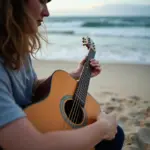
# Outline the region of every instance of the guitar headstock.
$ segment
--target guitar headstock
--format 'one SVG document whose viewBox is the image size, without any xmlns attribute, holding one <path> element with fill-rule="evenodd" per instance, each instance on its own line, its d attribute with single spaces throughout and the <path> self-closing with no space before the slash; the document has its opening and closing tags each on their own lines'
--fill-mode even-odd
<svg viewBox="0 0 150 150">
<path fill-rule="evenodd" d="M 83 46 L 85 46 L 89 49 L 87 50 L 91 50 L 96 51 L 94 42 L 90 39 L 92 38 L 86 37 L 87 38 L 83 37 L 82 40 Z"/>
</svg>

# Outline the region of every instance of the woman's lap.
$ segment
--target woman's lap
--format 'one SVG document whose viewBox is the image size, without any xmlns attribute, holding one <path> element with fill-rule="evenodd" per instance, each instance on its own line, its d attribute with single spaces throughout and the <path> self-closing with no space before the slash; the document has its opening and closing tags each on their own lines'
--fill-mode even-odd
<svg viewBox="0 0 150 150">
<path fill-rule="evenodd" d="M 118 131 L 116 135 L 115 139 L 111 140 L 112 141 L 105 140 L 101 142 L 95 146 L 95 150 L 121 150 L 122 149 L 125 137 L 123 129 L 119 126 L 117 128 Z"/>
</svg>

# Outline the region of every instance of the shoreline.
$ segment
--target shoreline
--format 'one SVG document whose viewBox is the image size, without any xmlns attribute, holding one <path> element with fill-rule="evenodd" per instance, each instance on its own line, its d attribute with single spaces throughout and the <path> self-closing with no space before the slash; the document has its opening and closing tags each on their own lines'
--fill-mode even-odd
<svg viewBox="0 0 150 150">
<path fill-rule="evenodd" d="M 137 95 L 142 98 L 148 100 L 150 96 L 148 89 L 150 89 L 150 87 L 148 84 L 150 81 L 149 77 L 150 73 L 150 65 L 148 64 L 138 64 L 124 63 L 120 63 L 116 62 L 118 63 L 101 63 L 101 67 L 102 69 L 101 74 L 91 79 L 90 83 L 89 90 L 92 94 L 96 95 L 95 90 L 95 88 L 102 89 L 99 91 L 104 92 L 108 90 L 111 92 L 118 93 L 123 96 L 133 95 Z M 55 60 L 41 60 L 37 59 L 39 60 L 33 60 L 33 65 L 40 79 L 41 78 L 45 77 L 44 78 L 49 76 L 55 71 L 58 69 L 61 69 L 66 71 L 69 72 L 76 68 L 78 64 L 78 62 L 74 62 Z M 133 85 L 133 87 L 132 91 L 128 90 L 132 87 Z M 147 90 L 144 93 L 143 89 Z M 112 79 L 114 80 L 112 82 L 111 78 Z M 115 86 L 115 82 L 116 80 L 116 84 Z M 143 79 L 141 78 L 144 77 Z M 116 88 L 117 90 L 114 89 Z"/>
<path fill-rule="evenodd" d="M 103 61 L 99 60 L 101 64 L 107 64 L 112 65 L 110 64 L 115 65 L 115 64 L 118 65 L 116 64 L 123 65 L 143 65 L 150 66 L 150 62 L 138 62 L 124 61 L 120 62 L 122 61 Z M 61 61 L 61 59 L 55 60 L 51 59 L 50 61 L 50 59 L 46 59 L 36 58 L 37 59 L 33 58 L 32 57 L 32 61 L 35 62 L 44 62 L 59 63 L 74 63 L 72 64 L 77 63 L 81 62 L 79 61 L 81 60 L 66 60 L 62 59 Z"/>
</svg>

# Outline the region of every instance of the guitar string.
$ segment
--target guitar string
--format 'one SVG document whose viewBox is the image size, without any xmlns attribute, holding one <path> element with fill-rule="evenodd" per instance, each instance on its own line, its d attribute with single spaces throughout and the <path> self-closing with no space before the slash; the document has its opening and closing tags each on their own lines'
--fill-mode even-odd
<svg viewBox="0 0 150 150">
<path fill-rule="evenodd" d="M 80 112 L 78 109 L 81 107 L 79 106 L 77 106 L 76 110 L 76 114 L 75 112 L 76 116 L 73 118 L 75 119 L 74 122 L 77 123 Z M 86 96 L 84 97 L 85 99 L 86 101 Z M 80 101 L 80 100 L 79 99 L 79 101 Z M 79 104 L 78 103 L 78 105 L 79 105 Z"/>
<path fill-rule="evenodd" d="M 78 104 L 79 103 L 79 99 L 78 98 L 77 99 L 75 95 L 75 99 L 74 99 L 72 107 L 70 112 L 69 117 L 70 120 L 75 119 L 73 118 L 74 116 L 75 110 L 77 106 L 76 103 Z M 82 77 L 81 77 L 79 82 L 83 81 L 82 80 Z M 79 90 L 78 88 L 77 92 Z M 82 83 L 81 84 L 82 86 Z M 75 107 L 75 108 L 74 109 L 74 107 Z M 72 122 L 73 122 L 73 121 L 72 120 Z"/>
<path fill-rule="evenodd" d="M 72 122 L 74 121 L 71 119 L 75 119 L 73 118 L 76 111 L 75 111 L 77 106 L 79 106 L 77 104 L 79 103 L 79 99 L 77 97 L 76 99 L 76 95 L 73 101 L 73 104 L 69 115 L 69 119 L 73 121 Z M 81 81 L 82 81 L 82 80 L 81 79 Z M 81 84 L 82 84 L 82 83 L 81 82 Z M 78 90 L 79 90 L 79 89 L 78 88 Z M 74 109 L 74 107 L 75 107 L 75 108 Z"/>
<path fill-rule="evenodd" d="M 80 106 L 80 99 L 77 97 L 75 97 L 75 103 L 74 101 L 75 108 L 72 110 L 74 110 L 72 115 L 72 119 L 74 123 L 77 123 L 79 115 L 79 111 L 81 107 Z M 81 84 L 82 86 L 82 82 L 83 82 L 82 80 Z"/>
<path fill-rule="evenodd" d="M 78 116 L 79 114 L 76 113 L 78 111 L 78 113 L 79 113 L 78 108 L 81 108 L 79 107 L 80 101 L 79 99 L 75 99 L 73 107 L 72 107 L 72 110 L 75 110 L 73 111 L 73 115 L 72 112 L 70 113 L 72 115 L 71 118 L 76 120 L 78 119 Z M 88 65 L 87 67 L 87 69 L 89 69 L 89 61 L 86 62 L 87 65 Z M 85 75 L 86 75 L 91 72 L 89 71 L 86 74 L 84 74 L 84 76 L 82 78 L 84 77 L 85 78 Z M 77 117 L 76 116 L 74 117 L 74 114 L 77 115 Z M 73 109 L 74 106 L 75 105 L 75 109 Z M 81 83 L 82 86 L 84 85 Z M 83 82 L 85 81 L 83 80 Z M 76 103 L 78 104 L 76 105 Z M 90 75 L 90 74 L 89 74 Z M 81 80 L 82 81 L 82 80 Z M 82 92 L 81 92 L 82 93 Z M 82 95 L 83 95 L 83 94 Z"/>
<path fill-rule="evenodd" d="M 77 119 L 78 121 L 79 114 L 79 110 L 78 110 L 80 107 L 80 100 L 77 96 L 75 101 L 77 104 L 75 106 L 74 112 L 72 116 L 73 118 L 72 117 L 73 121 L 74 122 L 76 123 Z M 84 82 L 84 83 L 85 84 L 81 83 L 82 87 L 84 84 L 84 87 L 86 83 L 84 81 L 84 80 L 80 80 L 83 82 Z M 83 78 L 86 78 L 84 77 L 88 75 L 86 74 L 84 74 Z M 87 71 L 87 73 L 88 73 L 88 72 Z M 81 93 L 82 93 L 82 92 L 81 91 Z M 84 92 L 83 91 L 83 93 L 84 93 Z"/>
<path fill-rule="evenodd" d="M 76 99 L 74 100 L 72 108 L 71 108 L 71 111 L 70 110 L 69 119 L 72 119 L 70 118 L 71 114 L 72 114 L 73 117 L 72 111 L 74 106 L 77 106 L 75 107 L 75 111 L 74 111 L 75 115 L 77 114 L 77 117 L 75 117 L 73 119 L 75 118 L 75 120 L 76 120 L 75 123 L 76 123 L 77 120 L 78 120 L 78 117 L 79 117 L 79 111 L 78 111 L 78 108 L 80 108 L 80 98 L 76 97 Z M 77 103 L 77 105 L 74 104 Z M 89 73 L 89 72 L 88 72 Z M 89 75 L 90 75 L 90 74 Z M 81 84 L 82 85 L 82 84 Z M 76 113 L 77 112 L 77 113 Z"/>
<path fill-rule="evenodd" d="M 89 63 L 89 61 L 86 62 L 88 66 L 87 67 L 87 72 L 86 77 L 88 74 L 90 78 L 91 74 L 91 69 Z M 74 118 L 76 118 L 75 121 L 76 119 L 75 124 L 79 116 L 79 113 L 78 108 L 80 108 L 80 106 L 78 106 L 80 103 L 80 99 L 78 104 L 77 102 L 78 105 L 75 107 L 78 107 L 74 109 L 78 112 L 74 114 L 77 114 L 77 117 Z M 85 79 L 85 75 L 84 73 L 84 77 Z M 82 84 L 81 84 L 82 86 L 84 85 Z M 86 99 L 86 94 L 85 97 Z M 85 84 L 84 86 L 86 86 Z M 85 83 L 86 83 L 86 82 L 85 81 Z M 89 85 L 89 82 L 88 83 Z M 81 91 L 81 93 L 82 93 L 82 92 Z M 84 93 L 84 92 L 83 91 L 83 93 Z"/>
<path fill-rule="evenodd" d="M 77 108 L 76 107 L 79 107 L 78 105 L 76 105 L 76 102 L 77 104 L 80 104 L 80 100 L 75 98 L 73 102 L 73 105 L 69 114 L 68 118 L 69 118 L 69 120 L 75 119 L 73 117 L 76 111 Z M 81 77 L 81 81 L 80 82 L 82 81 L 83 82 L 83 80 L 82 79 L 83 77 Z M 66 126 L 65 126 L 66 124 L 64 124 L 64 127 L 66 129 Z M 85 74 L 84 74 L 85 77 Z M 81 85 L 82 85 L 82 82 Z M 74 107 L 75 107 L 75 108 Z M 73 121 L 72 121 L 73 122 Z"/>
<path fill-rule="evenodd" d="M 77 111 L 76 115 L 78 116 L 75 117 L 75 121 L 73 122 L 77 123 L 79 115 L 79 111 L 77 110 L 81 107 L 80 106 L 78 107 L 77 105 L 76 111 Z M 86 101 L 86 98 L 87 92 L 85 96 L 84 97 Z M 83 83 L 88 84 L 86 82 Z M 88 74 L 89 72 L 87 74 L 89 75 L 91 74 Z M 86 86 L 85 84 L 84 86 Z M 87 75 L 86 76 L 87 78 Z M 82 85 L 83 87 L 83 84 Z M 80 100 L 79 99 L 79 101 L 80 101 Z M 79 105 L 79 104 L 78 103 L 78 105 Z"/>
<path fill-rule="evenodd" d="M 68 117 L 69 118 L 69 122 L 71 120 L 71 122 L 73 122 L 71 119 L 72 119 L 73 108 L 75 107 L 76 99 L 73 100 L 73 106 L 72 104 L 71 110 Z"/>
</svg>

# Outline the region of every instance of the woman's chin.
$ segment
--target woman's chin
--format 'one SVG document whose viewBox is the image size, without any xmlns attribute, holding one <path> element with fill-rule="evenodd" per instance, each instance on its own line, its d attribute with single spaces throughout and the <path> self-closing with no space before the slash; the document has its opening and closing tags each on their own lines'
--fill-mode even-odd
<svg viewBox="0 0 150 150">
<path fill-rule="evenodd" d="M 35 25 L 31 27 L 28 26 L 25 31 L 27 34 L 36 34 L 38 31 L 38 25 Z"/>
<path fill-rule="evenodd" d="M 40 26 L 41 26 L 41 22 L 37 22 L 37 25 Z"/>
</svg>

